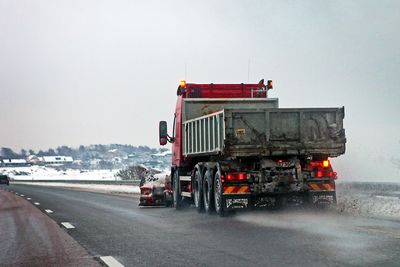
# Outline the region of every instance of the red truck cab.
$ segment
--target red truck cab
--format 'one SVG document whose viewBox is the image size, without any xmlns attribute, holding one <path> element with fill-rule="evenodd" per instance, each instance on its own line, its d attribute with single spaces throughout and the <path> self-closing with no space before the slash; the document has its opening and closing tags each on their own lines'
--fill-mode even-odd
<svg viewBox="0 0 400 267">
<path fill-rule="evenodd" d="M 267 94 L 268 90 L 273 89 L 273 84 L 272 80 L 268 80 L 266 86 L 263 79 L 257 84 L 206 84 L 186 83 L 186 81 L 181 81 L 177 90 L 177 98 L 174 121 L 173 139 L 172 146 L 172 165 L 178 167 L 182 166 L 184 164 L 185 160 L 182 155 L 182 103 L 184 98 L 219 98 L 223 99 L 236 98 L 267 98 Z M 159 142 L 162 146 L 163 143 Z"/>
</svg>

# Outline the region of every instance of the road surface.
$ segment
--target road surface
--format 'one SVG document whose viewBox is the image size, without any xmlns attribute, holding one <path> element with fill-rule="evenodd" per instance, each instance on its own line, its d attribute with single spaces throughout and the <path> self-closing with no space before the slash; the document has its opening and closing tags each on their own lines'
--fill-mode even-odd
<svg viewBox="0 0 400 267">
<path fill-rule="evenodd" d="M 177 211 L 171 208 L 139 208 L 137 198 L 116 196 L 97 193 L 77 191 L 65 189 L 26 185 L 10 185 L 8 189 L 23 194 L 34 202 L 39 202 L 42 210 L 49 209 L 54 212 L 48 215 L 58 223 L 67 222 L 75 226 L 67 232 L 94 256 L 111 255 L 124 266 L 400 266 L 400 221 L 356 217 L 332 212 L 307 211 L 301 210 L 261 211 L 241 213 L 225 218 L 198 213 L 192 208 L 181 211 Z"/>
</svg>

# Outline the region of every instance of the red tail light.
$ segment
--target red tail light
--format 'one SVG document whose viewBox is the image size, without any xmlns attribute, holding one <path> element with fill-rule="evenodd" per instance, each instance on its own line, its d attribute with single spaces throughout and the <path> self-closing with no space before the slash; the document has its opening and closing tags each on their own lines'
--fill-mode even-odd
<svg viewBox="0 0 400 267">
<path fill-rule="evenodd" d="M 247 179 L 247 174 L 245 173 L 228 173 L 226 176 L 226 180 L 229 181 L 242 181 Z"/>
<path fill-rule="evenodd" d="M 316 171 L 315 173 L 315 177 L 320 178 L 328 177 L 329 178 L 337 179 L 337 173 L 332 171 Z"/>
</svg>

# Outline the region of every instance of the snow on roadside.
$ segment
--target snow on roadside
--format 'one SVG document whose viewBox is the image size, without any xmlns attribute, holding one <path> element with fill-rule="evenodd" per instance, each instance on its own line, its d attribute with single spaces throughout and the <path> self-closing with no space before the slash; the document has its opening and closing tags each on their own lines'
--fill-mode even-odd
<svg viewBox="0 0 400 267">
<path fill-rule="evenodd" d="M 78 170 L 72 169 L 58 170 L 54 168 L 42 166 L 31 166 L 27 167 L 8 167 L 0 168 L 0 174 L 7 174 L 11 179 L 16 181 L 21 180 L 116 180 L 116 173 L 120 170 Z"/>
<path fill-rule="evenodd" d="M 355 215 L 370 216 L 386 217 L 400 220 L 400 184 L 370 183 L 339 183 L 337 186 L 337 199 L 338 203 L 337 208 L 340 212 L 350 213 Z"/>
<path fill-rule="evenodd" d="M 57 180 L 61 181 L 65 180 L 90 181 L 110 181 L 121 180 L 115 176 L 118 170 L 85 170 L 65 169 L 65 170 L 42 166 L 30 166 L 28 167 L 10 167 L 0 168 L 0 174 L 8 174 L 12 181 L 18 182 L 18 184 L 27 184 L 40 186 L 59 187 L 71 188 L 72 189 L 114 194 L 139 194 L 140 190 L 138 186 L 133 185 L 129 185 L 83 184 L 67 183 L 59 182 L 55 183 L 49 182 L 37 182 L 33 183 L 27 182 L 23 182 L 23 180 Z"/>
<path fill-rule="evenodd" d="M 112 185 L 106 184 L 108 185 L 102 184 L 85 184 L 65 183 L 59 182 L 55 183 L 49 182 L 37 182 L 33 183 L 27 182 L 18 182 L 18 184 L 27 184 L 36 186 L 57 187 L 61 187 L 80 190 L 87 191 L 104 193 L 117 194 L 139 194 L 140 192 L 139 186 L 133 185 Z"/>
</svg>

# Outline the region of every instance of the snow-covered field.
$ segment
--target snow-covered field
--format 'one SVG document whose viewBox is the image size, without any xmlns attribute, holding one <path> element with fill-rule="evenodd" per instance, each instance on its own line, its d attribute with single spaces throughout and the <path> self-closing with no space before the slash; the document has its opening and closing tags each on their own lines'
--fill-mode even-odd
<svg viewBox="0 0 400 267">
<path fill-rule="evenodd" d="M 119 170 L 76 170 L 72 169 L 60 170 L 43 166 L 32 166 L 28 167 L 10 167 L 0 168 L 0 174 L 7 174 L 13 180 L 77 180 L 117 180 L 116 174 Z"/>
</svg>

